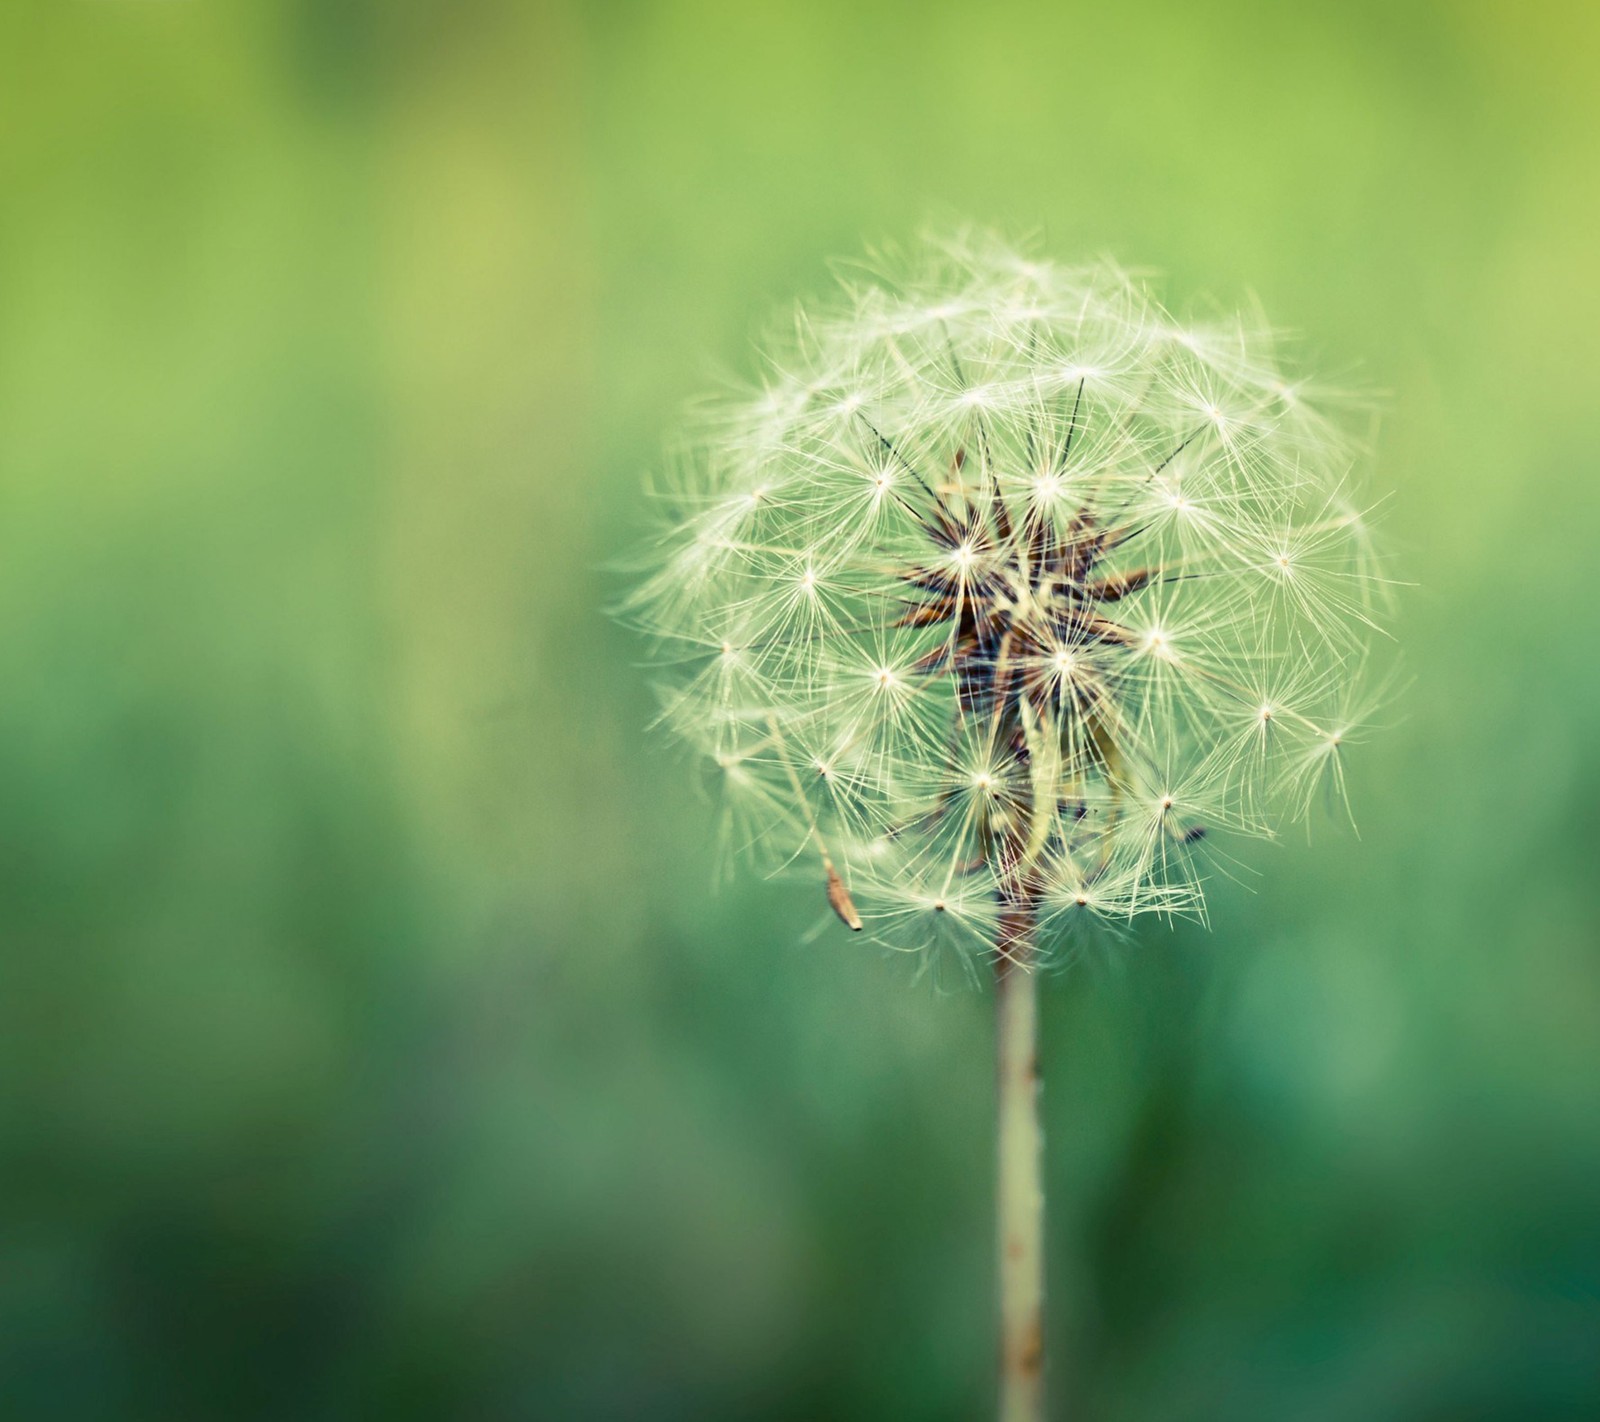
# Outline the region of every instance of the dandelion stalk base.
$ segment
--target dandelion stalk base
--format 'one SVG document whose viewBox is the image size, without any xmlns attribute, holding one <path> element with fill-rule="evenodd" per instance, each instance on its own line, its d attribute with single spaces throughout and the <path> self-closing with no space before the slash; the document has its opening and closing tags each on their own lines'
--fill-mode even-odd
<svg viewBox="0 0 1600 1422">
<path fill-rule="evenodd" d="M 1041 1170 L 1042 1133 L 1038 1104 L 1040 1082 L 1037 1055 L 1037 976 L 1033 959 L 1034 914 L 1031 908 L 1009 909 L 1002 923 L 1002 944 L 995 961 L 997 1052 L 997 1226 L 1000 1332 L 999 1416 L 1002 1422 L 1042 1422 L 1044 1357 L 1042 1323 L 1044 1280 L 1043 1235 L 1044 1199 Z"/>
</svg>

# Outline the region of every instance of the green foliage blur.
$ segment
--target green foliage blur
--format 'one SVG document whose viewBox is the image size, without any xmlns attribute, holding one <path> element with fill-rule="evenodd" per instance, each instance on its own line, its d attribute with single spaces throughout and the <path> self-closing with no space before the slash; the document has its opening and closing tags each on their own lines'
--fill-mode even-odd
<svg viewBox="0 0 1600 1422">
<path fill-rule="evenodd" d="M 1314 365 L 1383 391 L 1376 487 L 1405 592 L 1398 632 L 1413 683 L 1351 766 L 1360 837 L 1331 817 L 1216 879 L 1212 930 L 1152 928 L 1087 950 L 1045 1000 L 1053 1395 L 1064 1417 L 1168 1422 L 1578 1418 L 1600 1416 L 1600 137 L 1600 19 L 1572 3 L 1197 4 L 515 3 L 511 0 L 12 0 L 0 9 L 0 1414 L 21 1419 L 971 1419 L 991 1405 L 990 1036 L 985 994 L 941 991 L 827 922 L 819 894 L 743 876 L 713 888 L 713 816 L 691 768 L 652 735 L 644 648 L 604 615 L 644 520 L 641 487 L 683 402 L 748 353 L 773 307 L 828 285 L 826 259 L 961 217 L 1038 233 L 1054 256 L 1108 253 L 1164 273 L 1167 293 L 1249 299 L 1303 333 Z"/>
</svg>

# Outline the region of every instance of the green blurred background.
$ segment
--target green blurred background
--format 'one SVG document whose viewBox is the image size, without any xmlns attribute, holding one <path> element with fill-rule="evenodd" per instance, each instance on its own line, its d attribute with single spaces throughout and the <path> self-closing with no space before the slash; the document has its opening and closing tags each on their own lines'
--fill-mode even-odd
<svg viewBox="0 0 1600 1422">
<path fill-rule="evenodd" d="M 749 371 L 751 337 L 775 302 L 826 287 L 825 259 L 948 216 L 1036 229 L 1055 256 L 1109 252 L 1230 303 L 1252 292 L 1330 368 L 1387 391 L 1376 484 L 1407 593 L 1399 630 L 1414 683 L 1352 770 L 1362 837 L 1329 827 L 1247 855 L 1260 880 L 1217 889 L 1213 931 L 1150 929 L 1050 984 L 1044 1019 L 1055 1398 L 1092 1419 L 1512 1419 L 1600 1416 L 1600 412 L 1600 19 L 1584 4 L 617 4 L 446 0 L 8 0 L 0 24 L 0 1408 L 16 1418 L 958 1419 L 984 1415 L 990 1399 L 990 1042 L 986 996 L 939 992 L 837 930 L 808 942 L 817 895 L 744 878 L 713 892 L 711 817 L 691 769 L 651 737 L 643 648 L 605 620 L 614 556 L 642 530 L 640 486 L 680 405 L 725 366 Z"/>
</svg>

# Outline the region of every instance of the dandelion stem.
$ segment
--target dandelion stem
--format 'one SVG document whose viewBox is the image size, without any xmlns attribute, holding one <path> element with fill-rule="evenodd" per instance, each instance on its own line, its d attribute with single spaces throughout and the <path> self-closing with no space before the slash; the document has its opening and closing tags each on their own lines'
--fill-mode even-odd
<svg viewBox="0 0 1600 1422">
<path fill-rule="evenodd" d="M 1008 905 L 1002 917 L 995 966 L 997 1030 L 997 1225 L 1000 1332 L 999 1415 L 1001 1422 L 1042 1422 L 1044 1357 L 1042 1328 L 1044 1195 L 1041 1176 L 1042 1132 L 1038 1107 L 1039 1079 L 1037 1056 L 1037 976 L 1034 970 L 1035 908 L 1030 898 Z"/>
</svg>

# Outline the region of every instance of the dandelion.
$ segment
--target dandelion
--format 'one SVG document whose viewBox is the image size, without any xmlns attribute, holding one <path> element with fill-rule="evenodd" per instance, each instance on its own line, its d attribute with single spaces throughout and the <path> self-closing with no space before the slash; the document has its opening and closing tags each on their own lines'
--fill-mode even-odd
<svg viewBox="0 0 1600 1422">
<path fill-rule="evenodd" d="M 1360 449 L 1340 422 L 1338 396 L 1281 369 L 1275 337 L 1257 318 L 1185 325 L 1116 265 L 1056 266 L 984 234 L 928 243 L 899 273 L 850 279 L 833 305 L 799 311 L 793 333 L 770 348 L 761 386 L 709 406 L 684 445 L 662 533 L 626 612 L 655 638 L 670 673 L 662 719 L 706 756 L 727 796 L 732 843 L 774 868 L 812 876 L 840 921 L 889 945 L 993 971 L 998 1017 L 1002 1415 L 1041 1416 L 1042 1197 L 1036 1093 L 1036 974 L 1095 924 L 1204 913 L 1205 860 L 1216 831 L 1258 836 L 1345 785 L 1344 753 L 1358 736 L 1367 648 L 1387 603 L 1366 520 L 1349 500 Z"/>
</svg>

